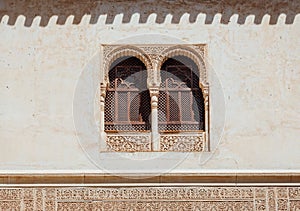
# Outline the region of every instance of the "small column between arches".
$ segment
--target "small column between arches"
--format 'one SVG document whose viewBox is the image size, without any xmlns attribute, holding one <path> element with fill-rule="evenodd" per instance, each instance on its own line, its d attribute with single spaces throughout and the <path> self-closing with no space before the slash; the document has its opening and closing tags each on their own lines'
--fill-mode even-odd
<svg viewBox="0 0 300 211">
<path fill-rule="evenodd" d="M 158 128 L 158 101 L 159 91 L 159 87 L 151 87 L 153 88 L 149 88 L 151 100 L 151 134 L 152 150 L 155 151 L 159 151 L 160 149 L 160 136 Z"/>
<path fill-rule="evenodd" d="M 100 129 L 99 127 L 100 133 L 100 144 L 99 142 L 100 151 L 106 151 L 107 149 L 106 143 L 106 139 L 105 126 L 105 118 L 104 114 L 105 108 L 105 102 L 106 92 L 107 86 L 103 83 L 101 83 L 100 88 Z"/>
</svg>

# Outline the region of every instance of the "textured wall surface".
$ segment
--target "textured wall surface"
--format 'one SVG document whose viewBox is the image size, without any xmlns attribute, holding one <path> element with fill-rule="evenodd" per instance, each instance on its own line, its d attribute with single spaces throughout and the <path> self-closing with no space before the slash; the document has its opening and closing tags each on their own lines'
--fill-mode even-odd
<svg viewBox="0 0 300 211">
<path fill-rule="evenodd" d="M 72 1 L 4 1 L 0 1 L 0 147 L 0 168 L 1 172 L 28 171 L 99 171 L 106 170 L 115 172 L 130 171 L 143 172 L 154 171 L 193 172 L 216 171 L 249 172 L 272 171 L 298 171 L 300 167 L 300 127 L 300 38 L 300 3 L 296 1 L 270 1 L 270 3 L 257 1 L 203 1 L 196 3 L 196 1 Z M 133 44 L 140 43 L 177 44 L 175 43 L 203 44 L 207 46 L 207 63 L 210 88 L 210 132 L 211 152 L 195 153 L 117 153 L 108 153 L 96 154 L 99 141 L 98 126 L 99 81 L 101 68 L 100 45 L 114 43 Z M 87 146 L 82 143 L 87 140 L 92 143 Z M 249 205 L 254 206 L 253 199 Z M 289 206 L 294 206 L 292 200 Z"/>
</svg>

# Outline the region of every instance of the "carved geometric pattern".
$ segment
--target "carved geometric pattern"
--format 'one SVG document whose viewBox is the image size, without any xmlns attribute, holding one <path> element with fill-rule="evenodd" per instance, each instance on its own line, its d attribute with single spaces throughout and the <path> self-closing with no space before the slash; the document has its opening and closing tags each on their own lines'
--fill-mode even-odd
<svg viewBox="0 0 300 211">
<path fill-rule="evenodd" d="M 160 138 L 160 151 L 184 151 L 186 152 L 191 151 L 196 152 L 200 152 L 204 150 L 204 139 L 202 135 L 203 134 L 199 134 L 181 135 L 183 134 L 177 135 L 169 134 L 167 135 L 161 135 Z"/>
<path fill-rule="evenodd" d="M 164 187 L 163 186 L 157 187 L 129 187 L 41 187 L 31 188 L 27 187 L 19 188 L 0 188 L 0 210 L 98 210 L 273 210 L 300 210 L 300 198 L 299 200 L 300 187 L 256 187 L 252 186 L 244 187 L 240 186 L 230 187 L 223 186 L 215 187 L 202 186 Z"/>
<path fill-rule="evenodd" d="M 128 152 L 140 152 L 151 151 L 151 144 L 150 135 L 148 134 L 143 135 L 141 134 L 137 135 L 129 134 L 131 135 L 125 134 L 107 134 L 107 151 Z"/>
<path fill-rule="evenodd" d="M 290 204 L 290 210 L 292 210 L 299 211 L 300 209 L 300 201 L 291 201 Z"/>
<path fill-rule="evenodd" d="M 275 193 L 274 189 L 268 189 L 267 193 L 268 197 L 267 199 L 270 211 L 271 210 L 275 210 L 276 208 Z"/>
</svg>

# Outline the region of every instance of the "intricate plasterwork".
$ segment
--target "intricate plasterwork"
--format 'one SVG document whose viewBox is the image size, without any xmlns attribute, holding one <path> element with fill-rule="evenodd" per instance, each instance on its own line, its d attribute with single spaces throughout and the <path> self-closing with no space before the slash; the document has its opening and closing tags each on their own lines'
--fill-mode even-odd
<svg viewBox="0 0 300 211">
<path fill-rule="evenodd" d="M 203 187 L 199 186 L 185 187 L 161 187 L 63 187 L 15 188 L 0 188 L 0 210 L 98 210 L 300 210 L 300 200 L 299 198 L 300 187 L 255 187 L 251 186 L 245 187 Z"/>
<path fill-rule="evenodd" d="M 202 134 L 179 135 L 173 135 L 169 134 L 167 135 L 161 135 L 160 138 L 160 151 L 189 151 L 200 152 L 204 150 L 204 140 Z"/>
<path fill-rule="evenodd" d="M 117 59 L 126 56 L 132 56 L 136 57 L 142 61 L 145 65 L 147 69 L 153 69 L 151 60 L 149 57 L 142 49 L 135 46 L 123 45 L 104 45 L 103 48 L 103 65 L 104 71 L 100 71 L 106 76 L 102 77 L 107 80 L 108 80 L 108 75 L 109 69 L 112 63 Z M 107 81 L 102 81 L 101 83 L 107 84 L 109 82 Z"/>
<path fill-rule="evenodd" d="M 205 63 L 206 45 L 202 44 L 166 45 L 103 45 L 103 57 L 104 69 L 103 73 L 107 75 L 111 64 L 118 58 L 125 56 L 134 56 L 140 59 L 145 65 L 148 71 L 148 86 L 160 84 L 160 78 L 158 72 L 165 60 L 170 57 L 177 56 L 185 56 L 193 60 L 196 64 L 198 68 L 200 77 L 200 83 L 204 84 L 208 83 L 207 78 L 207 73 Z M 107 78 L 106 76 L 102 78 Z"/>
<path fill-rule="evenodd" d="M 128 134 L 109 134 L 108 133 L 106 142 L 107 144 L 107 151 L 116 151 L 121 152 L 119 151 L 128 152 L 140 152 L 151 151 L 151 142 L 149 134 L 141 135 L 143 134 L 138 135 Z"/>
<path fill-rule="evenodd" d="M 175 46 L 172 46 L 162 52 L 162 58 L 159 62 L 158 65 L 159 69 L 162 65 L 168 58 L 176 56 L 185 56 L 189 58 L 195 62 L 198 68 L 199 74 L 199 80 L 201 84 L 205 84 L 208 83 L 207 80 L 207 74 L 205 65 L 204 60 L 205 50 L 205 46 L 203 45 L 179 45 Z"/>
</svg>

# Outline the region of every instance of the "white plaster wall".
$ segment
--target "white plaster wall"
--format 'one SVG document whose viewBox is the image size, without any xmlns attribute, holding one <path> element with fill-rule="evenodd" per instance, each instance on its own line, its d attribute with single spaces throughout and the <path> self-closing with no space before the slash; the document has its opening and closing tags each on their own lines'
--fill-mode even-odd
<svg viewBox="0 0 300 211">
<path fill-rule="evenodd" d="M 269 15 L 265 14 L 261 24 L 254 24 L 254 15 L 249 15 L 244 24 L 237 24 L 238 15 L 232 15 L 229 24 L 220 24 L 221 15 L 217 14 L 211 24 L 204 24 L 205 14 L 199 14 L 195 23 L 189 23 L 187 14 L 182 15 L 179 23 L 171 23 L 168 15 L 164 23 L 159 24 L 155 23 L 155 10 L 145 23 L 138 23 L 139 13 L 133 14 L 129 23 L 122 23 L 122 14 L 117 15 L 112 24 L 105 24 L 106 15 L 100 15 L 98 22 L 94 24 L 89 23 L 90 15 L 83 15 L 80 24 L 72 24 L 73 16 L 69 16 L 65 24 L 61 25 L 56 23 L 57 17 L 52 16 L 47 26 L 39 26 L 40 17 L 35 17 L 31 26 L 24 26 L 25 16 L 19 15 L 14 25 L 8 24 L 10 16 L 6 15 L 1 18 L 0 30 L 0 170 L 8 172 L 29 170 L 45 171 L 61 170 L 100 171 L 102 163 L 110 171 L 171 171 L 175 172 L 234 171 L 298 171 L 300 167 L 300 110 L 300 15 L 296 16 L 292 24 L 285 24 L 285 14 L 281 14 L 276 24 L 269 24 Z M 105 153 L 98 156 L 99 160 L 92 160 L 99 155 L 88 155 L 89 150 L 97 148 L 98 138 L 96 127 L 99 121 L 97 110 L 100 63 L 100 44 L 123 43 L 177 43 L 199 43 L 208 45 L 209 80 L 211 87 L 210 99 L 211 103 L 211 139 L 212 151 L 208 153 L 171 153 L 163 154 L 150 155 L 135 153 L 123 154 Z M 79 129 L 80 119 L 74 119 L 74 112 L 82 112 L 86 118 Z M 83 149 L 79 141 L 83 138 L 89 141 L 88 149 Z M 86 96 L 87 102 L 79 102 L 77 96 Z M 173 164 L 164 166 L 164 162 Z M 91 105 L 87 109 L 84 105 Z"/>
</svg>

